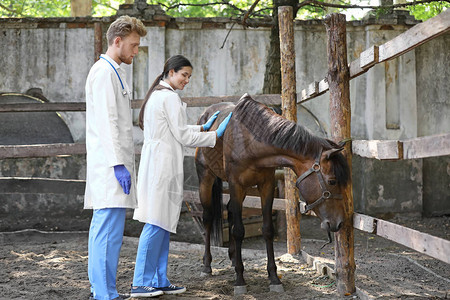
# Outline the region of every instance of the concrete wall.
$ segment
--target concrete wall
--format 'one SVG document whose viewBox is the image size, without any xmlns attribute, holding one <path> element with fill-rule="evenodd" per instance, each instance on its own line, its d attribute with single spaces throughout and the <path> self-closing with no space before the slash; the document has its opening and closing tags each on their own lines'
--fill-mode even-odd
<svg viewBox="0 0 450 300">
<path fill-rule="evenodd" d="M 170 19 L 165 16 L 145 20 L 149 34 L 141 40 L 141 50 L 133 64 L 127 67 L 127 82 L 134 88 L 134 98 L 142 98 L 157 74 L 161 72 L 165 59 L 174 54 L 184 54 L 194 65 L 193 79 L 181 96 L 236 95 L 262 93 L 263 81 L 269 42 L 269 27 L 245 28 L 237 25 L 233 27 L 223 47 L 221 47 L 232 24 L 223 19 Z M 449 56 L 450 34 L 446 34 L 394 60 L 376 66 L 365 74 L 351 81 L 352 136 L 356 139 L 401 139 L 446 132 L 450 131 L 449 79 L 450 61 Z M 0 20 L 0 67 L 0 92 L 21 92 L 33 87 L 41 88 L 47 98 L 54 102 L 84 101 L 84 89 L 85 79 L 94 61 L 94 22 L 103 22 L 104 33 L 111 19 L 68 18 L 52 20 Z M 398 162 L 388 162 L 364 159 L 354 156 L 354 192 L 355 208 L 360 212 L 381 214 L 391 212 L 450 213 L 450 162 L 448 157 Z M 295 21 L 297 92 L 312 82 L 323 78 L 327 72 L 325 28 L 320 21 Z M 348 22 L 347 27 L 347 39 L 349 62 L 370 46 L 384 43 L 411 27 L 394 18 L 387 21 Z M 318 134 L 329 133 L 328 93 L 304 104 L 298 111 L 299 122 Z M 84 142 L 84 113 L 61 113 L 76 142 Z M 189 123 L 195 123 L 204 108 L 188 108 Z M 192 161 L 187 161 L 187 177 L 196 182 Z M 137 143 L 142 142 L 142 134 L 136 126 L 134 135 Z"/>
</svg>

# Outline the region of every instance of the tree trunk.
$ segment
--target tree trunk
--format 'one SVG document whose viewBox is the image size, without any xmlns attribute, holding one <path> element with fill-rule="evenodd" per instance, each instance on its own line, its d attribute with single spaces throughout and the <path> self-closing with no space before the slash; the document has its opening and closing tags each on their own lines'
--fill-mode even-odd
<svg viewBox="0 0 450 300">
<path fill-rule="evenodd" d="M 263 94 L 281 94 L 281 76 L 280 53 L 279 26 L 278 13 L 278 7 L 283 6 L 293 6 L 293 18 L 295 18 L 297 12 L 297 8 L 298 0 L 273 0 L 273 7 L 274 7 L 272 15 L 273 17 L 273 25 L 271 29 L 270 38 L 269 51 L 267 59 L 265 73 L 264 77 Z"/>
<path fill-rule="evenodd" d="M 91 16 L 92 14 L 92 0 L 72 0 L 70 1 L 71 5 L 71 16 L 74 17 L 80 17 Z"/>
</svg>

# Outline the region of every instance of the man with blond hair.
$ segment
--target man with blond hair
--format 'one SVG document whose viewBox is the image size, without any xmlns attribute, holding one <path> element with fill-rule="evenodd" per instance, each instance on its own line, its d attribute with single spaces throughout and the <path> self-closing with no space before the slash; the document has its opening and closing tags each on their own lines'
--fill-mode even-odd
<svg viewBox="0 0 450 300">
<path fill-rule="evenodd" d="M 140 38 L 146 35 L 146 28 L 140 20 L 127 16 L 122 16 L 113 22 L 107 31 L 108 49 L 92 67 L 86 80 L 86 131 L 87 173 L 84 209 L 94 209 L 89 231 L 88 260 L 88 273 L 91 286 L 91 299 L 122 299 L 116 288 L 116 276 L 124 229 L 126 208 L 137 208 L 134 153 L 133 130 L 131 108 L 131 93 L 126 82 L 124 69 L 120 67 L 122 63 L 131 64 L 140 44 Z"/>
</svg>

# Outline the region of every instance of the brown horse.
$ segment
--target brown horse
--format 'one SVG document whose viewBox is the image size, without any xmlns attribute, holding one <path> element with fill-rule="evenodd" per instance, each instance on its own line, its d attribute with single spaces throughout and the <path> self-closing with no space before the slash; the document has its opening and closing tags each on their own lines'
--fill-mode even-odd
<svg viewBox="0 0 450 300">
<path fill-rule="evenodd" d="M 219 140 L 214 148 L 197 148 L 195 159 L 199 181 L 199 194 L 203 209 L 203 221 L 205 228 L 205 248 L 202 273 L 211 273 L 211 260 L 210 243 L 211 235 L 221 229 L 222 214 L 221 209 L 222 181 L 228 181 L 230 193 L 230 200 L 227 206 L 230 237 L 229 256 L 235 267 L 236 276 L 235 287 L 235 294 L 246 293 L 246 285 L 243 275 L 244 268 L 241 253 L 241 247 L 245 232 L 242 220 L 242 210 L 247 188 L 257 186 L 260 195 L 263 219 L 262 233 L 265 240 L 268 259 L 267 268 L 271 291 L 283 291 L 281 282 L 277 275 L 273 245 L 274 228 L 272 222 L 272 210 L 275 182 L 275 169 L 279 167 L 290 167 L 298 178 L 296 185 L 300 192 L 301 199 L 306 202 L 306 209 L 314 211 L 321 220 L 321 227 L 329 232 L 335 232 L 339 230 L 344 220 L 344 208 L 341 191 L 349 179 L 349 168 L 344 155 L 340 152 L 343 148 L 331 141 L 311 134 L 307 129 L 278 115 L 266 106 L 255 101 L 246 94 L 236 103 L 221 103 L 210 106 L 200 118 L 198 123 L 203 124 L 215 111 L 220 110 L 220 114 L 211 130 L 215 130 L 222 120 L 232 111 L 233 113 L 223 138 Z"/>
</svg>

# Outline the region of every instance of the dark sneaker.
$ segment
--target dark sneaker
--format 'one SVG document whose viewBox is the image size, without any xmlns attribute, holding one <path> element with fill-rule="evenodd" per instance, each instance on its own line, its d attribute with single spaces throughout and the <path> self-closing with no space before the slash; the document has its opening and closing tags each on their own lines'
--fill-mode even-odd
<svg viewBox="0 0 450 300">
<path fill-rule="evenodd" d="M 164 292 L 159 289 L 158 289 L 151 287 L 144 286 L 134 287 L 132 285 L 130 296 L 131 298 L 150 297 L 155 297 L 164 294 Z"/>
<path fill-rule="evenodd" d="M 158 288 L 157 289 L 161 291 L 165 294 L 178 294 L 182 293 L 186 291 L 186 288 L 184 287 L 179 287 L 172 284 L 166 287 Z"/>
</svg>

